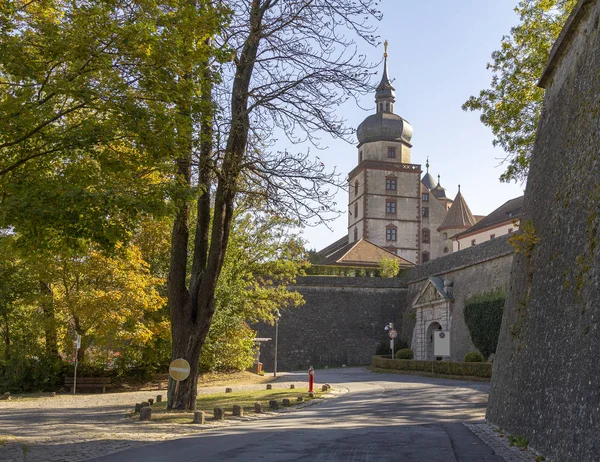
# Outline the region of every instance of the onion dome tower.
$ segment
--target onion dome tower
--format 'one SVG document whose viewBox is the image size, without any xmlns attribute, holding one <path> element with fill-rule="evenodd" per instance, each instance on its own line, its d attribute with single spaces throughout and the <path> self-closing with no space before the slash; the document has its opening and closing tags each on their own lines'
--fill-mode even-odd
<svg viewBox="0 0 600 462">
<path fill-rule="evenodd" d="M 395 90 L 389 78 L 388 74 L 387 57 L 387 39 L 384 43 L 385 50 L 384 55 L 384 68 L 382 78 L 375 91 L 376 113 L 366 118 L 359 126 L 357 130 L 357 136 L 359 144 L 359 149 L 362 144 L 375 141 L 400 141 L 409 145 L 413 132 L 412 126 L 404 119 L 398 115 L 393 113 L 395 100 Z M 410 162 L 409 158 L 405 162 Z"/>
<path fill-rule="evenodd" d="M 349 174 L 348 242 L 352 243 L 364 239 L 397 255 L 412 263 L 419 262 L 420 246 L 420 217 L 414 213 L 420 209 L 421 194 L 420 189 L 421 166 L 410 163 L 411 140 L 413 132 L 412 126 L 403 118 L 394 113 L 395 89 L 389 77 L 388 64 L 387 41 L 385 41 L 383 71 L 380 82 L 375 89 L 376 112 L 365 119 L 357 129 L 358 147 L 358 164 Z"/>
</svg>

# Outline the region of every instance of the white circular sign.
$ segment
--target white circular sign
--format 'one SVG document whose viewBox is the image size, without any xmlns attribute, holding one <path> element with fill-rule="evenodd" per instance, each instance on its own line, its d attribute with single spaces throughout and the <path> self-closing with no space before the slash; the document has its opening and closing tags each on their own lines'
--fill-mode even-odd
<svg viewBox="0 0 600 462">
<path fill-rule="evenodd" d="M 395 339 L 398 335 L 397 331 L 393 329 L 389 330 L 388 334 L 391 339 Z"/>
<path fill-rule="evenodd" d="M 180 358 L 173 361 L 169 368 L 169 374 L 173 380 L 180 381 L 186 380 L 190 373 L 190 366 L 188 362 L 184 359 Z"/>
</svg>

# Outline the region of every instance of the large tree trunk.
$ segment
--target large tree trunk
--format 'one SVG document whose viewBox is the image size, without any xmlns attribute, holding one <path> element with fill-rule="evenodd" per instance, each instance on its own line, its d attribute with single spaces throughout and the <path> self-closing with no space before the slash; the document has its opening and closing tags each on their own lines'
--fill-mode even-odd
<svg viewBox="0 0 600 462">
<path fill-rule="evenodd" d="M 204 100 L 201 131 L 198 213 L 189 291 L 186 285 L 189 232 L 189 202 L 184 200 L 179 203 L 173 229 L 168 292 L 173 343 L 172 360 L 182 358 L 189 362 L 191 368 L 189 377 L 177 386 L 174 381 L 170 380 L 168 398 L 168 409 L 195 409 L 200 354 L 209 331 L 215 308 L 214 297 L 216 286 L 222 267 L 228 242 L 241 163 L 246 149 L 249 128 L 248 107 L 248 90 L 256 58 L 265 8 L 259 0 L 253 0 L 250 15 L 250 31 L 238 61 L 232 92 L 231 130 L 227 142 L 214 200 L 214 211 L 211 229 L 210 210 L 210 175 L 209 162 L 212 149 L 212 110 L 210 106 L 210 85 L 202 91 Z M 187 155 L 179 158 L 177 162 L 180 182 L 189 185 L 191 176 L 191 155 L 192 147 L 190 141 Z M 187 116 L 188 107 L 182 103 L 179 114 Z M 209 64 L 205 62 L 206 80 L 210 83 Z"/>
<path fill-rule="evenodd" d="M 54 310 L 52 289 L 48 283 L 40 281 L 40 288 L 43 296 L 41 306 L 44 318 L 45 346 L 47 355 L 58 357 L 58 347 L 56 323 L 55 312 Z"/>
<path fill-rule="evenodd" d="M 4 335 L 5 351 L 4 355 L 6 361 L 10 359 L 10 326 L 7 312 L 5 309 L 3 313 L 4 325 Z"/>
</svg>

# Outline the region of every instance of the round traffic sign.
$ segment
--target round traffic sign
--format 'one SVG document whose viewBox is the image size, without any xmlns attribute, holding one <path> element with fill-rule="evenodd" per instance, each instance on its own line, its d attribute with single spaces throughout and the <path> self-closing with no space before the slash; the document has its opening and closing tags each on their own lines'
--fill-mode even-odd
<svg viewBox="0 0 600 462">
<path fill-rule="evenodd" d="M 388 333 L 388 334 L 391 339 L 395 339 L 396 338 L 398 334 L 396 330 L 392 329 L 390 329 Z"/>
<path fill-rule="evenodd" d="M 184 358 L 180 358 L 175 360 L 170 364 L 169 371 L 170 376 L 173 380 L 180 381 L 187 379 L 190 373 L 190 365 L 187 360 L 183 359 Z"/>
</svg>

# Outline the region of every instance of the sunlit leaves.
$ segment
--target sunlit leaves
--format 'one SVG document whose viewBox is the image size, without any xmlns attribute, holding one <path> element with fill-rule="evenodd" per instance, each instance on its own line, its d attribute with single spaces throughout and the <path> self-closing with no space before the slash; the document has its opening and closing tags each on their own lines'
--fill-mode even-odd
<svg viewBox="0 0 600 462">
<path fill-rule="evenodd" d="M 541 110 L 544 92 L 537 84 L 547 63 L 550 50 L 577 0 L 522 0 L 515 9 L 520 18 L 521 23 L 511 29 L 510 34 L 502 38 L 500 49 L 492 53 L 492 61 L 486 66 L 493 71 L 492 81 L 489 89 L 481 90 L 478 96 L 472 96 L 462 105 L 463 109 L 481 111 L 480 121 L 491 129 L 494 137 L 493 145 L 502 147 L 506 153 L 507 170 L 500 176 L 502 181 L 523 181 L 527 174 L 529 162 Z"/>
</svg>

